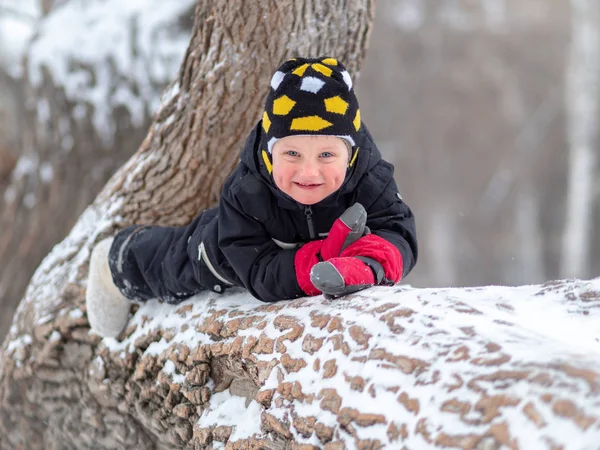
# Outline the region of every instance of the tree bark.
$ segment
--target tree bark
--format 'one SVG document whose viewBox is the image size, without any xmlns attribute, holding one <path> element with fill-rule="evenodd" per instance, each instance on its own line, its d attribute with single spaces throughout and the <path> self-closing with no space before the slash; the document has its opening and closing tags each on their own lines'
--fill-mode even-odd
<svg viewBox="0 0 600 450">
<path fill-rule="evenodd" d="M 15 115 L 21 125 L 19 132 L 21 139 L 13 153 L 19 158 L 10 177 L 0 172 L 0 317 L 0 340 L 6 335 L 14 312 L 35 269 L 51 248 L 67 234 L 86 207 L 91 203 L 110 177 L 137 149 L 152 121 L 152 112 L 148 104 L 156 103 L 161 93 L 171 80 L 161 81 L 148 76 L 147 85 L 141 85 L 135 71 L 123 73 L 116 61 L 129 58 L 131 68 L 151 66 L 154 61 L 145 61 L 143 49 L 133 37 L 126 54 L 108 55 L 101 74 L 93 61 L 86 60 L 86 56 L 57 53 L 50 65 L 63 64 L 65 72 L 38 63 L 36 49 L 50 46 L 57 36 L 48 29 L 55 16 L 62 13 L 53 11 L 41 21 L 46 25 L 29 46 L 24 93 L 28 107 Z M 131 21 L 129 30 L 122 30 L 124 35 L 134 36 L 143 32 L 160 36 L 160 25 L 149 31 Z M 186 34 L 191 30 L 191 21 L 173 17 L 170 33 L 177 29 Z M 133 112 L 113 100 L 125 92 L 138 109 Z M 107 13 L 108 19 L 97 18 L 94 22 L 94 27 L 116 27 Z M 88 98 L 78 98 L 74 84 L 78 85 L 79 91 L 95 92 L 96 104 Z M 99 127 L 97 123 L 103 123 L 108 131 Z M 38 81 L 32 74 L 41 73 Z"/>
<path fill-rule="evenodd" d="M 237 162 L 243 141 L 260 114 L 271 73 L 278 64 L 292 55 L 336 55 L 355 74 L 363 61 L 374 13 L 374 3 L 368 0 L 324 2 L 304 1 L 234 2 L 220 1 L 198 3 L 192 37 L 177 79 L 167 91 L 153 125 L 135 156 L 112 178 L 93 204 L 84 212 L 66 239 L 52 250 L 35 273 L 16 314 L 5 343 L 0 376 L 2 448 L 181 448 L 192 443 L 190 422 L 199 412 L 194 405 L 189 412 L 158 419 L 163 407 L 153 402 L 154 389 L 141 391 L 131 378 L 136 370 L 144 378 L 145 368 L 129 358 L 113 363 L 96 336 L 90 335 L 84 308 L 85 283 L 90 249 L 99 239 L 131 223 L 178 225 L 189 222 L 198 212 L 216 202 L 223 181 Z M 23 229 L 23 235 L 8 234 L 0 243 L 0 255 L 30 255 L 41 243 L 45 225 L 66 214 L 66 203 L 88 203 L 87 195 L 69 196 L 52 182 L 35 184 L 33 198 L 16 189 L 13 204 L 47 198 L 35 221 L 9 208 L 3 222 L 13 230 Z M 82 172 L 88 171 L 90 154 L 83 151 L 69 173 L 83 185 Z M 94 130 L 78 129 L 79 143 L 94 137 Z M 207 401 L 206 390 L 194 389 L 194 399 Z M 123 127 L 122 139 L 138 140 Z M 110 171 L 115 167 L 106 161 L 99 171 Z M 23 351 L 32 356 L 27 362 L 19 359 Z M 201 373 L 208 366 L 201 364 L 194 370 Z M 106 375 L 115 379 L 109 383 L 102 382 Z M 94 369 L 102 359 L 104 369 Z M 36 147 L 35 135 L 29 147 Z M 217 365 L 210 365 L 210 370 L 219 370 Z M 193 445 L 203 447 L 196 438 Z"/>
</svg>

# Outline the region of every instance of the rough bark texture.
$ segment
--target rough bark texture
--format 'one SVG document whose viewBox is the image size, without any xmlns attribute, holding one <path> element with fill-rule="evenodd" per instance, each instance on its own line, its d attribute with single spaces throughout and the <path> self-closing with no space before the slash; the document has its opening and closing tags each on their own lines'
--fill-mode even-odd
<svg viewBox="0 0 600 450">
<path fill-rule="evenodd" d="M 195 406 L 209 402 L 208 388 L 191 389 L 193 401 L 185 401 L 174 414 L 165 415 L 161 395 L 155 395 L 156 382 L 138 384 L 133 378 L 150 379 L 153 375 L 150 367 L 138 364 L 136 355 L 117 362 L 96 337 L 90 335 L 84 309 L 85 282 L 90 248 L 102 237 L 134 222 L 176 225 L 186 223 L 203 208 L 215 203 L 223 181 L 236 163 L 243 140 L 259 116 L 271 73 L 280 62 L 293 55 L 337 55 L 353 74 L 363 61 L 374 13 L 374 2 L 261 1 L 259 2 L 201 2 L 196 9 L 193 35 L 177 81 L 172 85 L 155 120 L 138 152 L 112 179 L 93 204 L 83 214 L 67 238 L 52 250 L 37 270 L 23 298 L 5 342 L 0 377 L 0 448 L 181 448 L 187 445 L 202 448 L 213 438 L 193 436 L 191 423 L 201 410 Z M 1 225 L 22 231 L 22 236 L 8 235 L 0 243 L 0 255 L 31 255 L 40 241 L 31 237 L 43 235 L 44 221 L 59 220 L 69 202 L 89 203 L 89 197 L 68 196 L 52 182 L 35 186 L 33 200 L 47 195 L 46 207 L 38 213 L 44 220 L 32 220 L 8 209 Z M 199 359 L 194 371 L 200 379 L 206 371 L 218 373 L 221 359 Z M 88 156 L 83 151 L 64 177 L 89 170 Z M 92 130 L 78 129 L 82 142 L 94 135 Z M 175 406 L 181 398 L 173 392 L 166 404 Z M 283 441 L 272 439 L 266 446 L 280 449 Z M 114 169 L 109 163 L 96 168 L 101 171 Z M 227 429 L 219 429 L 220 436 L 227 436 Z M 126 136 L 136 143 L 137 136 Z"/>
<path fill-rule="evenodd" d="M 16 308 L 35 269 L 56 243 L 64 238 L 82 212 L 94 199 L 110 177 L 138 148 L 152 122 L 152 112 L 147 107 L 135 118 L 126 107 L 112 105 L 109 98 L 98 98 L 98 102 L 106 101 L 106 109 L 95 110 L 96 105 L 75 100 L 66 93 L 73 74 L 80 76 L 81 89 L 96 90 L 96 96 L 103 95 L 101 89 L 107 84 L 107 97 L 120 90 L 130 89 L 138 105 L 155 100 L 142 98 L 152 88 L 159 94 L 168 84 L 156 82 L 145 90 L 138 86 L 134 74 L 121 74 L 116 70 L 114 61 L 107 58 L 105 70 L 107 74 L 98 74 L 91 62 L 74 58 L 65 62 L 66 74 L 54 73 L 46 67 L 42 68 L 41 83 L 29 78 L 29 74 L 39 68 L 28 61 L 22 96 L 11 101 L 21 108 L 11 107 L 11 121 L 0 121 L 0 136 L 4 125 L 8 126 L 21 141 L 6 149 L 19 161 L 10 168 L 8 156 L 3 164 L 3 152 L 0 148 L 0 287 L 0 340 L 6 335 Z M 105 114 L 105 121 L 115 125 L 114 133 L 109 137 L 95 126 L 94 119 Z M 56 37 L 42 32 L 30 47 L 50 41 Z M 135 55 L 143 52 L 132 42 L 129 57 L 136 62 Z M 189 32 L 192 25 L 189 19 L 179 24 L 180 28 Z M 6 77 L 0 76 L 0 86 L 9 86 Z M 55 7 L 64 2 L 49 2 L 47 6 Z M 0 96 L 0 104 L 4 104 L 4 87 Z M 59 53 L 56 58 L 69 58 Z M 8 93 L 21 91 L 12 88 Z M 122 30 L 132 34 L 136 30 Z M 71 77 L 70 82 L 60 77 Z M 13 81 L 14 87 L 22 87 Z"/>
<path fill-rule="evenodd" d="M 598 344 L 584 339 L 571 349 L 549 338 L 540 325 L 528 327 L 513 310 L 523 304 L 554 309 L 568 333 L 578 316 L 597 322 L 600 313 L 600 282 L 553 282 L 538 287 L 454 289 L 418 290 L 396 287 L 375 289 L 331 302 L 318 297 L 274 304 L 254 302 L 247 293 L 223 297 L 208 292 L 175 308 L 151 302 L 138 308 L 121 340 L 100 341 L 87 333 L 87 322 L 71 305 L 57 321 L 35 328 L 35 337 L 21 337 L 7 345 L 2 378 L 2 432 L 4 448 L 200 448 L 259 449 L 303 449 L 458 448 L 469 449 L 594 448 L 600 436 L 600 365 L 590 348 Z M 34 421 L 44 412 L 44 422 Z"/>
</svg>

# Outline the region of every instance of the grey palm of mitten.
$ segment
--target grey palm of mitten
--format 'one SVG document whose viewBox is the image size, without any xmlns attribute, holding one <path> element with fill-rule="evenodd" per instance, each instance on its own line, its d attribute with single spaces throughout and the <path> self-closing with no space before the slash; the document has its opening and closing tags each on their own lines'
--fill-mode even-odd
<svg viewBox="0 0 600 450">
<path fill-rule="evenodd" d="M 365 209 L 361 204 L 357 202 L 347 209 L 339 218 L 343 224 L 350 229 L 350 230 L 342 246 L 340 253 L 347 247 L 365 234 L 365 232 L 370 233 L 369 229 L 366 225 L 367 217 L 367 213 Z"/>
<path fill-rule="evenodd" d="M 113 281 L 109 265 L 109 252 L 114 238 L 108 238 L 99 242 L 93 249 L 90 262 L 86 299 L 87 314 L 91 330 L 104 337 L 117 337 L 124 329 L 129 317 L 130 301 L 122 294 Z"/>
</svg>

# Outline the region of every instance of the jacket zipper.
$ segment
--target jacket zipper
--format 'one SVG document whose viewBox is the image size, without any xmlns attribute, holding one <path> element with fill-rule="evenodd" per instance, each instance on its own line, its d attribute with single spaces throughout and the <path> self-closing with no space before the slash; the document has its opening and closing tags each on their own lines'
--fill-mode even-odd
<svg viewBox="0 0 600 450">
<path fill-rule="evenodd" d="M 312 216 L 313 214 L 312 208 L 310 206 L 306 206 L 304 209 L 304 214 L 305 214 L 309 230 L 309 232 L 311 240 L 315 238 L 315 234 Z"/>
</svg>

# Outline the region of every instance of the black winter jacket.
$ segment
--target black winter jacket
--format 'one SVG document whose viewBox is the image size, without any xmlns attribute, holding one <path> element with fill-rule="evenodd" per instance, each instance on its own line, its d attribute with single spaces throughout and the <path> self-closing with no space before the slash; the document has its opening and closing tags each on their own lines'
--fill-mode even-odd
<svg viewBox="0 0 600 450">
<path fill-rule="evenodd" d="M 297 248 L 308 241 L 325 238 L 334 221 L 355 202 L 361 202 L 368 214 L 367 225 L 373 233 L 389 241 L 399 249 L 403 259 L 403 277 L 411 271 L 417 261 L 417 242 L 413 213 L 402 200 L 393 177 L 393 166 L 384 160 L 363 123 L 359 137 L 357 158 L 340 189 L 315 205 L 309 206 L 301 205 L 276 187 L 261 158 L 262 140 L 262 126 L 260 121 L 249 136 L 241 153 L 241 161 L 224 185 L 218 207 L 205 210 L 189 225 L 180 227 L 131 226 L 118 233 L 111 248 L 109 262 L 115 283 L 128 298 L 142 300 L 158 297 L 172 304 L 207 289 L 219 292 L 232 285 L 244 287 L 256 298 L 269 302 L 305 296 L 296 279 L 294 260 Z"/>
</svg>

